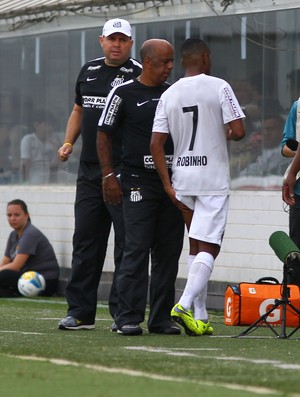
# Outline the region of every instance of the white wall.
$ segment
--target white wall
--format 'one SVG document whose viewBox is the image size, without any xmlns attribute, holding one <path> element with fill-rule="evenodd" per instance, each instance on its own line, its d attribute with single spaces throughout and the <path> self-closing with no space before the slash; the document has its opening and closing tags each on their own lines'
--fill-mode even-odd
<svg viewBox="0 0 300 397">
<path fill-rule="evenodd" d="M 283 209 L 280 191 L 264 191 L 260 192 L 248 191 L 232 191 L 231 196 L 227 227 L 220 255 L 217 259 L 211 281 L 236 282 L 248 281 L 255 282 L 259 277 L 269 276 L 276 277 L 280 282 L 282 278 L 282 263 L 275 255 L 268 242 L 270 236 L 274 231 L 281 230 L 288 232 L 288 215 Z M 62 268 L 70 268 L 71 259 L 73 227 L 74 223 L 73 208 L 75 193 L 74 187 L 49 186 L 45 187 L 15 186 L 0 186 L 0 255 L 3 256 L 7 237 L 11 229 L 9 227 L 6 220 L 6 205 L 9 200 L 20 198 L 27 203 L 33 224 L 42 230 L 52 243 Z M 188 242 L 186 238 L 181 258 L 178 277 L 185 278 L 187 270 L 186 265 L 186 259 L 188 252 Z M 104 270 L 112 272 L 113 268 L 113 239 L 111 235 Z"/>
</svg>

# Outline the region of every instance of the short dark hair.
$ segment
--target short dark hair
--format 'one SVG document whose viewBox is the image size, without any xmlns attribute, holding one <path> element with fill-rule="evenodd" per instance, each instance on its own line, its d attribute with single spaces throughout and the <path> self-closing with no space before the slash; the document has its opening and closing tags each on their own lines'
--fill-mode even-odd
<svg viewBox="0 0 300 397">
<path fill-rule="evenodd" d="M 202 40 L 198 38 L 188 38 L 182 43 L 180 51 L 182 56 L 190 55 L 196 52 L 201 52 L 199 53 L 206 52 L 210 53 L 210 50 L 207 44 Z"/>
</svg>

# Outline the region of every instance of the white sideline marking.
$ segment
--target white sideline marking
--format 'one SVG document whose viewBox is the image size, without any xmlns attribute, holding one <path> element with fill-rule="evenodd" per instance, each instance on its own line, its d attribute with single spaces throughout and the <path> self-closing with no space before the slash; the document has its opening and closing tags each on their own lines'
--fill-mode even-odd
<svg viewBox="0 0 300 397">
<path fill-rule="evenodd" d="M 278 360 L 256 359 L 245 358 L 236 356 L 231 356 L 227 357 L 221 356 L 207 356 L 201 355 L 202 360 L 203 359 L 217 360 L 224 361 L 235 361 L 251 363 L 259 365 L 269 365 L 278 368 L 290 370 L 300 370 L 300 364 L 291 364 L 282 362 Z M 159 348 L 143 346 L 128 346 L 124 349 L 131 350 L 140 351 L 154 353 L 164 353 L 167 355 L 179 356 L 183 356 L 198 357 L 198 354 L 189 353 L 188 350 L 194 351 L 217 351 L 223 349 L 203 348 L 191 348 L 187 349 L 183 348 Z M 179 351 L 184 349 L 185 353 L 182 353 Z"/>
<path fill-rule="evenodd" d="M 128 346 L 124 348 L 130 350 L 139 350 L 153 352 L 167 352 L 174 351 L 174 348 L 159 348 L 144 346 Z M 216 351 L 221 350 L 223 349 L 215 348 L 175 348 L 176 352 L 177 350 L 181 351 L 179 350 L 189 351 L 187 350 L 196 351 Z"/>
<path fill-rule="evenodd" d="M 228 358 L 220 357 L 215 357 L 218 359 L 222 360 L 226 359 L 232 361 L 245 361 L 250 362 L 256 364 L 267 364 L 271 365 L 275 367 L 289 370 L 292 369 L 296 370 L 300 370 L 300 364 L 294 364 L 284 363 L 280 361 L 273 360 L 253 359 L 248 359 L 236 357 L 226 357 Z"/>
<path fill-rule="evenodd" d="M 48 362 L 55 365 L 61 365 L 79 367 L 93 370 L 99 372 L 103 372 L 120 374 L 135 377 L 144 377 L 149 379 L 182 383 L 196 384 L 214 387 L 222 387 L 228 389 L 236 390 L 247 391 L 260 395 L 270 394 L 279 395 L 283 393 L 268 388 L 247 386 L 243 385 L 222 383 L 209 382 L 205 381 L 197 381 L 189 380 L 182 378 L 167 376 L 156 374 L 151 374 L 140 371 L 126 369 L 120 368 L 114 368 L 106 367 L 98 365 L 84 364 L 67 360 L 59 359 L 54 359 L 42 357 L 30 356 L 7 355 L 5 356 L 24 360 L 28 360 L 37 361 Z M 300 397 L 300 394 L 293 394 L 293 397 Z"/>
<path fill-rule="evenodd" d="M 129 346 L 124 348 L 130 350 L 149 352 L 156 353 L 164 353 L 167 355 L 185 357 L 196 357 L 199 355 L 192 353 L 188 352 L 189 350 L 194 351 L 217 351 L 222 349 L 206 348 L 197 348 L 193 349 L 193 348 L 188 349 L 182 348 L 157 348 L 142 346 Z"/>
<path fill-rule="evenodd" d="M 35 332 L 25 332 L 21 331 L 9 330 L 0 330 L 0 333 L 16 333 L 24 335 L 44 335 L 43 333 Z"/>
</svg>

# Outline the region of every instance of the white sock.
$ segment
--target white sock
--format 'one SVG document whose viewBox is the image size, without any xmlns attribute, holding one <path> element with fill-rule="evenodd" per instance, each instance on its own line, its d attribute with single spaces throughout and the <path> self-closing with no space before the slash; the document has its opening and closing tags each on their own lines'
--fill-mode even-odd
<svg viewBox="0 0 300 397">
<path fill-rule="evenodd" d="M 210 278 L 213 268 L 214 263 L 214 259 L 212 255 L 206 252 L 199 252 L 195 258 L 190 268 L 186 285 L 182 295 L 178 303 L 187 310 L 190 310 L 193 302 L 195 298 L 202 294 L 205 288 L 207 288 L 207 284 Z M 202 299 L 203 302 L 203 296 Z"/>
<path fill-rule="evenodd" d="M 193 262 L 196 257 L 196 255 L 193 255 L 189 254 L 188 259 L 188 273 L 190 270 L 191 266 Z M 197 299 L 196 297 L 193 303 L 192 302 L 191 310 L 197 311 L 196 307 L 198 304 Z"/>
<path fill-rule="evenodd" d="M 206 307 L 207 293 L 207 283 L 206 285 L 199 296 L 194 299 L 194 319 L 197 320 L 199 319 L 205 322 L 208 321 L 208 315 Z"/>
<path fill-rule="evenodd" d="M 188 258 L 188 271 L 189 273 L 192 264 L 196 257 L 196 255 L 189 255 Z"/>
<path fill-rule="evenodd" d="M 195 298 L 193 303 L 194 311 L 194 315 L 195 321 L 199 319 L 203 321 L 208 321 L 208 314 L 206 309 L 207 289 L 207 284 L 199 296 Z M 188 258 L 188 268 L 189 270 L 193 262 L 196 257 L 196 255 L 189 255 Z"/>
</svg>

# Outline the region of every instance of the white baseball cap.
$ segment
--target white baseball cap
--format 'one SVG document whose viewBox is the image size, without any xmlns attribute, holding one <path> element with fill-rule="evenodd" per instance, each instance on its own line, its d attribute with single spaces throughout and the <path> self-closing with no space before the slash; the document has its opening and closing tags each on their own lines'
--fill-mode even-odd
<svg viewBox="0 0 300 397">
<path fill-rule="evenodd" d="M 133 36 L 132 35 L 132 29 L 128 21 L 127 21 L 123 19 L 115 18 L 117 19 L 112 19 L 107 21 L 103 27 L 102 35 L 105 36 L 109 36 L 112 34 L 117 33 L 121 33 L 129 37 Z"/>
</svg>

